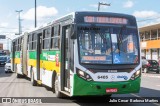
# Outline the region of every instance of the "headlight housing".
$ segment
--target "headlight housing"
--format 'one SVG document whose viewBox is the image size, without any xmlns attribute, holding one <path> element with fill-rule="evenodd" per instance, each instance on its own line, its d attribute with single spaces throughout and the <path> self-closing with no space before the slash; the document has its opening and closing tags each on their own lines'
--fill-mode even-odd
<svg viewBox="0 0 160 106">
<path fill-rule="evenodd" d="M 137 70 L 131 77 L 131 78 L 129 79 L 134 80 L 141 75 L 141 70 Z"/>
<path fill-rule="evenodd" d="M 77 75 L 82 78 L 88 81 L 93 81 L 93 80 L 90 75 L 83 71 L 77 68 L 76 71 Z"/>
</svg>

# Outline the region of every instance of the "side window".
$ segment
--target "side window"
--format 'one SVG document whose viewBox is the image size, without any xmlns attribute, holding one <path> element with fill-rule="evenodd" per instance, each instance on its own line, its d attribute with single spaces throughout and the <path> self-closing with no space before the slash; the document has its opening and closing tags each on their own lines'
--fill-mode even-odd
<svg viewBox="0 0 160 106">
<path fill-rule="evenodd" d="M 21 37 L 15 40 L 15 51 L 21 51 L 22 41 L 22 37 Z"/>
<path fill-rule="evenodd" d="M 48 28 L 44 30 L 43 31 L 43 49 L 49 49 L 49 47 L 50 41 L 49 43 L 51 34 L 51 30 L 52 29 Z"/>
<path fill-rule="evenodd" d="M 53 26 L 52 29 L 51 42 L 51 49 L 56 49 L 54 48 L 59 49 L 60 45 L 60 25 L 56 25 L 58 26 Z"/>
<path fill-rule="evenodd" d="M 37 38 L 37 34 L 35 33 L 33 34 L 32 35 L 32 50 L 36 50 Z"/>
<path fill-rule="evenodd" d="M 32 50 L 32 35 L 30 33 L 28 36 L 28 50 Z"/>
<path fill-rule="evenodd" d="M 15 42 L 15 51 L 18 51 L 18 39 L 16 39 Z"/>
</svg>

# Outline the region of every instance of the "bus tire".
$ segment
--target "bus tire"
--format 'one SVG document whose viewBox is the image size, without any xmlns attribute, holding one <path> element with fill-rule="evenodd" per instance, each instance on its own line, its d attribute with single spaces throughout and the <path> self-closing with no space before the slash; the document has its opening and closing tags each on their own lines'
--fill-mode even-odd
<svg viewBox="0 0 160 106">
<path fill-rule="evenodd" d="M 31 80 L 32 86 L 36 86 L 37 84 L 37 83 L 34 78 L 34 71 L 33 73 L 32 69 L 31 67 L 31 72 L 32 72 L 31 76 Z"/>
<path fill-rule="evenodd" d="M 52 92 L 55 93 L 55 83 L 56 77 L 56 73 L 57 72 L 53 71 L 52 80 Z"/>
<path fill-rule="evenodd" d="M 63 95 L 60 91 L 59 88 L 60 90 L 59 86 L 59 82 L 58 77 L 56 74 L 55 83 L 55 91 L 56 97 L 61 98 L 63 97 Z"/>
</svg>

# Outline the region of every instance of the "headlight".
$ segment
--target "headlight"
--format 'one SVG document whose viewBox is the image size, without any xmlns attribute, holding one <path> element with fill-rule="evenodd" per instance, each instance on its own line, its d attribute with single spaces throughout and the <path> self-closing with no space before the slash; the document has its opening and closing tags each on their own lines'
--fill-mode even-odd
<svg viewBox="0 0 160 106">
<path fill-rule="evenodd" d="M 135 75 L 138 76 L 139 76 L 141 71 L 139 70 L 137 71 L 136 71 Z"/>
<path fill-rule="evenodd" d="M 136 71 L 133 75 L 132 75 L 130 79 L 133 80 L 134 80 L 141 75 L 141 70 Z"/>
<path fill-rule="evenodd" d="M 79 69 L 78 73 L 80 76 L 84 76 L 84 72 L 80 70 Z"/>
<path fill-rule="evenodd" d="M 79 69 L 76 69 L 76 72 L 78 76 L 88 81 L 93 81 L 93 80 L 90 75 L 83 71 Z"/>
</svg>

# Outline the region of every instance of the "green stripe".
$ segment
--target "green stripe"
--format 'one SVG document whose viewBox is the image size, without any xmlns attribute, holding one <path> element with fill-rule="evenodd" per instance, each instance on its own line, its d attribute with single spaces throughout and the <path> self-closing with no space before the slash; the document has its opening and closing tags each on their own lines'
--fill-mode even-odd
<svg viewBox="0 0 160 106">
<path fill-rule="evenodd" d="M 42 60 L 51 61 L 49 60 L 48 59 L 49 56 L 54 56 L 58 55 L 59 59 L 59 63 L 61 59 L 60 58 L 60 51 L 58 50 L 52 50 L 50 51 L 42 51 L 42 53 L 40 59 Z"/>
<path fill-rule="evenodd" d="M 58 50 L 49 50 L 51 51 L 47 50 L 43 50 L 42 53 L 41 55 L 40 53 L 40 60 L 51 61 L 49 60 L 48 59 L 49 56 L 54 56 L 52 55 L 56 56 L 58 54 L 59 59 L 59 63 L 61 59 L 60 58 L 60 51 Z M 29 59 L 36 59 L 36 53 L 38 52 L 34 51 L 29 51 Z M 56 61 L 56 60 L 55 59 L 55 61 Z"/>
<path fill-rule="evenodd" d="M 29 59 L 36 59 L 36 51 L 29 51 Z"/>
<path fill-rule="evenodd" d="M 20 51 L 16 51 L 15 54 L 15 58 L 20 58 Z"/>
</svg>

